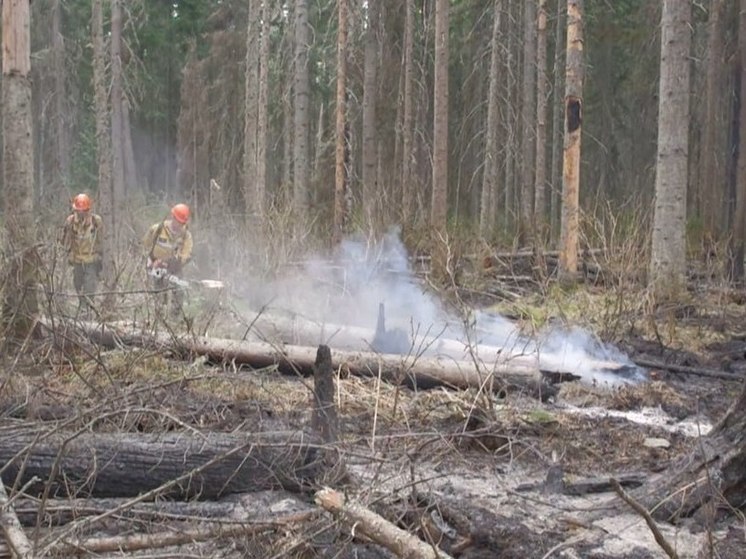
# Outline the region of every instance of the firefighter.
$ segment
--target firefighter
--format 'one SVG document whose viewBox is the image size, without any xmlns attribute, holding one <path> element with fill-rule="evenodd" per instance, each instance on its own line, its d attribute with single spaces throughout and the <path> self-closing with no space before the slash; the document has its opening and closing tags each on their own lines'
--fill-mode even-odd
<svg viewBox="0 0 746 559">
<path fill-rule="evenodd" d="M 180 278 L 184 265 L 190 260 L 193 243 L 192 236 L 188 226 L 190 215 L 190 209 L 186 204 L 178 203 L 171 208 L 169 217 L 162 221 L 154 224 L 150 227 L 143 241 L 144 247 L 147 255 L 146 270 L 156 289 L 161 290 L 169 289 L 174 286 L 169 281 L 170 276 Z M 171 302 L 171 315 L 177 315 L 183 303 L 183 291 L 175 288 Z"/>
<path fill-rule="evenodd" d="M 91 198 L 86 194 L 82 193 L 75 196 L 72 201 L 72 214 L 68 216 L 65 222 L 63 233 L 63 244 L 68 256 L 68 261 L 73 270 L 73 281 L 74 287 L 79 297 L 79 310 L 85 307 L 94 309 L 91 296 L 97 289 L 102 268 L 103 236 L 102 220 L 100 216 L 91 212 Z"/>
</svg>

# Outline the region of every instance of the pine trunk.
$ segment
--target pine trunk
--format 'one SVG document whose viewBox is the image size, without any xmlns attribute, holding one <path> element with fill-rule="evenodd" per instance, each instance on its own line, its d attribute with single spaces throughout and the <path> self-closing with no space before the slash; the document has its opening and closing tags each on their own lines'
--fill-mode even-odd
<svg viewBox="0 0 746 559">
<path fill-rule="evenodd" d="M 534 182 L 534 210 L 533 219 L 537 241 L 540 245 L 546 242 L 547 231 L 546 222 L 546 133 L 547 99 L 548 89 L 546 70 L 547 44 L 547 37 L 546 33 L 547 23 L 546 0 L 539 0 L 537 19 L 537 39 L 536 62 L 537 66 L 536 83 L 537 102 L 536 107 L 536 152 Z"/>
<path fill-rule="evenodd" d="M 378 85 L 379 41 L 380 2 L 368 2 L 368 23 L 365 34 L 365 42 L 363 108 L 363 144 L 362 149 L 363 213 L 366 225 L 374 230 L 377 211 L 376 204 L 378 190 L 377 177 L 377 143 L 376 120 L 377 89 Z"/>
<path fill-rule="evenodd" d="M 104 225 L 104 283 L 111 287 L 112 281 L 111 275 L 114 269 L 114 250 L 115 246 L 114 231 L 112 227 L 114 202 L 112 187 L 112 164 L 111 141 L 109 122 L 109 105 L 107 91 L 106 66 L 106 53 L 104 39 L 103 8 L 103 0 L 93 0 L 91 21 L 93 54 L 93 82 L 95 113 L 96 147 L 98 168 L 98 192 L 99 206 Z"/>
<path fill-rule="evenodd" d="M 121 50 L 122 16 L 122 9 L 121 0 L 111 0 L 111 33 L 110 38 L 111 76 L 111 138 L 112 160 L 112 209 L 111 222 L 106 226 L 111 227 L 113 234 L 114 246 L 118 247 L 120 243 L 120 232 L 122 227 L 125 191 L 124 163 L 123 104 L 123 96 Z"/>
<path fill-rule="evenodd" d="M 582 93 L 584 73 L 583 50 L 583 0 L 568 0 L 567 11 L 567 22 L 565 108 L 565 126 L 563 168 L 563 185 L 560 254 L 558 272 L 561 280 L 567 282 L 575 282 L 577 274 L 578 256 L 580 159 L 582 112 Z"/>
<path fill-rule="evenodd" d="M 661 21 L 661 48 L 658 127 L 658 149 L 656 167 L 654 222 L 652 236 L 652 248 L 649 279 L 657 299 L 674 298 L 685 287 L 686 253 L 685 241 L 688 159 L 690 59 L 691 31 L 691 6 L 688 1 L 664 0 Z"/>
<path fill-rule="evenodd" d="M 243 170 L 245 213 L 249 221 L 257 215 L 257 148 L 259 77 L 259 50 L 260 0 L 250 0 L 249 5 L 246 39 L 245 74 L 244 135 Z"/>
<path fill-rule="evenodd" d="M 449 93 L 448 89 L 449 27 L 449 0 L 435 0 L 435 56 L 434 79 L 434 102 L 432 184 L 431 225 L 434 230 L 444 233 L 447 225 L 448 167 L 448 135 Z"/>
<path fill-rule="evenodd" d="M 6 211 L 4 215 L 6 238 L 6 254 L 10 256 L 4 282 L 2 317 L 8 340 L 25 340 L 31 331 L 38 308 L 36 289 L 39 261 L 36 252 L 36 235 L 33 202 L 34 179 L 33 158 L 30 67 L 30 8 L 28 0 L 5 0 L 2 4 L 2 155 L 3 191 L 6 201 L 11 200 L 13 211 Z"/>
<path fill-rule="evenodd" d="M 263 0 L 262 7 L 262 27 L 259 54 L 259 90 L 257 118 L 257 140 L 256 193 L 255 208 L 260 220 L 265 215 L 266 209 L 267 174 L 267 163 L 266 154 L 267 148 L 268 114 L 270 42 L 270 19 L 272 15 L 271 0 Z"/>
<path fill-rule="evenodd" d="M 550 242 L 554 246 L 559 231 L 560 215 L 560 197 L 562 188 L 560 178 L 561 171 L 560 150 L 562 135 L 562 102 L 560 94 L 562 83 L 562 54 L 564 50 L 561 46 L 563 37 L 563 2 L 558 0 L 555 25 L 554 60 L 553 69 L 554 75 L 552 97 L 552 123 L 551 174 L 550 182 L 551 186 L 550 205 Z"/>
<path fill-rule="evenodd" d="M 336 105 L 335 148 L 335 184 L 334 207 L 334 228 L 333 245 L 341 242 L 348 220 L 346 200 L 347 194 L 347 181 L 345 164 L 346 142 L 346 90 L 347 68 L 347 0 L 338 0 L 337 70 Z"/>
<path fill-rule="evenodd" d="M 53 179 L 55 197 L 60 196 L 66 198 L 64 190 L 69 179 L 70 165 L 70 144 L 67 132 L 67 112 L 65 107 L 67 99 L 65 77 L 65 47 L 62 32 L 62 0 L 55 0 L 53 6 L 52 45 L 53 55 L 55 92 L 54 96 L 55 118 L 55 173 Z"/>
<path fill-rule="evenodd" d="M 405 0 L 405 30 L 403 60 L 403 77 L 404 81 L 402 131 L 402 172 L 401 176 L 402 186 L 402 222 L 406 225 L 411 224 L 415 211 L 415 190 L 412 180 L 413 151 L 412 146 L 413 124 L 414 119 L 413 108 L 413 44 L 414 22 L 414 0 Z"/>
<path fill-rule="evenodd" d="M 293 190 L 294 206 L 298 218 L 305 219 L 307 210 L 309 199 L 308 168 L 309 166 L 308 153 L 309 123 L 309 72 L 308 63 L 310 35 L 307 0 L 295 0 L 295 45 L 294 106 L 293 163 Z"/>
<path fill-rule="evenodd" d="M 533 222 L 534 208 L 534 187 L 535 155 L 536 135 L 535 126 L 537 121 L 536 108 L 536 58 L 537 50 L 536 39 L 537 35 L 536 18 L 536 0 L 524 0 L 523 4 L 524 16 L 523 26 L 524 30 L 523 55 L 523 78 L 521 112 L 521 167 L 519 237 L 523 243 L 533 241 L 534 226 Z"/>
<path fill-rule="evenodd" d="M 746 0 L 739 0 L 740 9 L 738 37 L 740 81 L 739 128 L 737 155 L 737 163 L 736 206 L 734 218 L 734 230 L 731 242 L 731 279 L 742 283 L 744 279 L 744 263 L 746 239 Z"/>
</svg>

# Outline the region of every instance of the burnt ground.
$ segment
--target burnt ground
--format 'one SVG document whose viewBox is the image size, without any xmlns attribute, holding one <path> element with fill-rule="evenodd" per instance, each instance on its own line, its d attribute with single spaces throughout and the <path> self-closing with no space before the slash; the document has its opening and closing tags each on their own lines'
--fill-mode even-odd
<svg viewBox="0 0 746 559">
<path fill-rule="evenodd" d="M 337 378 L 341 447 L 349 477 L 340 487 L 352 498 L 425 540 L 435 542 L 454 557 L 542 558 L 547 557 L 649 558 L 666 557 L 637 513 L 621 506 L 613 492 L 572 496 L 540 485 L 552 468 L 559 468 L 566 484 L 588 477 L 605 478 L 634 472 L 651 479 L 694 445 L 724 413 L 741 389 L 741 382 L 670 371 L 663 367 L 652 371 L 651 382 L 612 390 L 572 383 L 562 385 L 557 396 L 545 403 L 527 394 L 490 395 L 474 390 L 456 391 L 439 388 L 420 392 L 360 378 Z M 91 347 L 56 347 L 44 338 L 30 355 L 13 363 L 13 373 L 4 375 L 0 391 L 2 424 L 64 424 L 67 429 L 140 432 L 178 431 L 187 428 L 227 432 L 310 429 L 311 397 L 307 379 L 284 376 L 272 367 L 258 371 L 212 366 L 200 360 L 187 364 L 157 350 L 125 349 L 106 351 Z M 701 369 L 713 369 L 740 374 L 746 371 L 746 342 L 742 333 L 744 307 L 731 301 L 712 308 L 704 296 L 685 309 L 655 311 L 652 315 L 621 308 L 612 341 L 631 357 Z M 326 514 L 270 534 L 180 546 L 170 557 L 394 557 L 343 522 Z M 664 535 L 682 557 L 741 558 L 745 544 L 743 513 L 733 511 L 713 522 L 660 526 Z M 156 532 L 173 522 L 126 523 L 126 531 Z M 133 410 L 96 421 L 103 404 L 107 410 Z M 607 509 L 611 515 L 587 522 L 586 515 Z M 106 525 L 83 530 L 82 534 L 107 534 Z M 291 496 L 311 507 L 311 492 Z M 535 308 L 547 302 L 547 293 L 537 294 Z M 538 484 L 532 490 L 521 490 L 526 483 Z M 179 526 L 199 524 L 195 518 Z"/>
</svg>

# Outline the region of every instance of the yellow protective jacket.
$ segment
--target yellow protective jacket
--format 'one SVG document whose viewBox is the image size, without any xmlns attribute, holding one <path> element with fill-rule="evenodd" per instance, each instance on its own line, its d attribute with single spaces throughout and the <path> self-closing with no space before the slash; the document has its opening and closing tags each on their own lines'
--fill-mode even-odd
<svg viewBox="0 0 746 559">
<path fill-rule="evenodd" d="M 176 259 L 182 265 L 186 263 L 191 256 L 193 244 L 192 236 L 186 225 L 179 234 L 175 234 L 171 229 L 171 219 L 166 219 L 165 221 L 152 225 L 143 239 L 143 243 L 147 256 L 153 260 L 159 260 L 166 262 Z"/>
<path fill-rule="evenodd" d="M 86 264 L 101 261 L 103 248 L 103 235 L 102 218 L 95 214 L 90 214 L 80 217 L 74 213 L 66 218 L 63 234 L 63 245 L 68 255 L 69 264 Z"/>
</svg>

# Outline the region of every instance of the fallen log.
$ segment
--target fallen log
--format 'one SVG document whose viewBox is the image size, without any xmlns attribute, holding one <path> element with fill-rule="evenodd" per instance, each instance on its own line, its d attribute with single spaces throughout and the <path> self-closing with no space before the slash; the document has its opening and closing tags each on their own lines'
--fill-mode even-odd
<svg viewBox="0 0 746 559">
<path fill-rule="evenodd" d="M 52 433 L 43 434 L 22 433 L 4 438 L 0 451 L 1 477 L 7 485 L 30 483 L 26 493 L 40 494 L 48 483 L 50 496 L 119 497 L 137 496 L 150 491 L 176 498 L 214 499 L 226 494 L 241 493 L 280 488 L 292 491 L 302 491 L 314 486 L 326 471 L 319 457 L 319 449 L 304 433 L 236 434 L 212 433 L 208 434 L 170 433 L 156 435 L 117 433 Z M 34 477 L 45 481 L 31 483 Z"/>
<path fill-rule="evenodd" d="M 473 387 L 502 391 L 507 387 L 527 389 L 532 392 L 545 389 L 539 368 L 526 363 L 514 363 L 510 361 L 479 366 L 473 361 L 460 361 L 451 358 L 389 355 L 371 352 L 334 350 L 331 355 L 333 368 L 358 376 L 379 376 L 389 382 L 423 388 L 444 386 L 461 389 Z M 62 324 L 58 322 L 56 328 L 65 328 L 64 337 L 71 338 L 76 332 L 105 347 L 138 346 L 172 352 L 183 357 L 206 356 L 216 362 L 229 362 L 248 365 L 255 368 L 276 366 L 284 373 L 310 376 L 313 372 L 317 349 L 309 347 L 191 336 L 170 336 L 117 330 L 105 325 L 90 323 Z"/>
<path fill-rule="evenodd" d="M 508 363 L 512 366 L 531 367 L 537 369 L 544 375 L 551 378 L 561 377 L 561 380 L 574 380 L 573 375 L 594 372 L 616 374 L 622 377 L 630 373 L 636 373 L 634 365 L 587 357 L 583 353 L 559 355 L 539 350 L 527 350 L 525 340 L 519 340 L 517 335 L 513 335 L 512 347 L 500 347 L 475 340 L 461 341 L 446 336 L 418 335 L 412 336 L 401 328 L 387 330 L 379 313 L 379 326 L 375 330 L 361 327 L 318 322 L 295 315 L 285 315 L 275 312 L 258 313 L 252 320 L 252 331 L 261 338 L 271 343 L 285 343 L 302 345 L 329 344 L 340 350 L 358 350 L 368 348 L 382 354 L 420 354 L 425 357 L 448 359 L 468 362 L 488 369 L 494 364 Z M 491 332 L 476 332 L 476 337 L 489 338 Z"/>
</svg>

